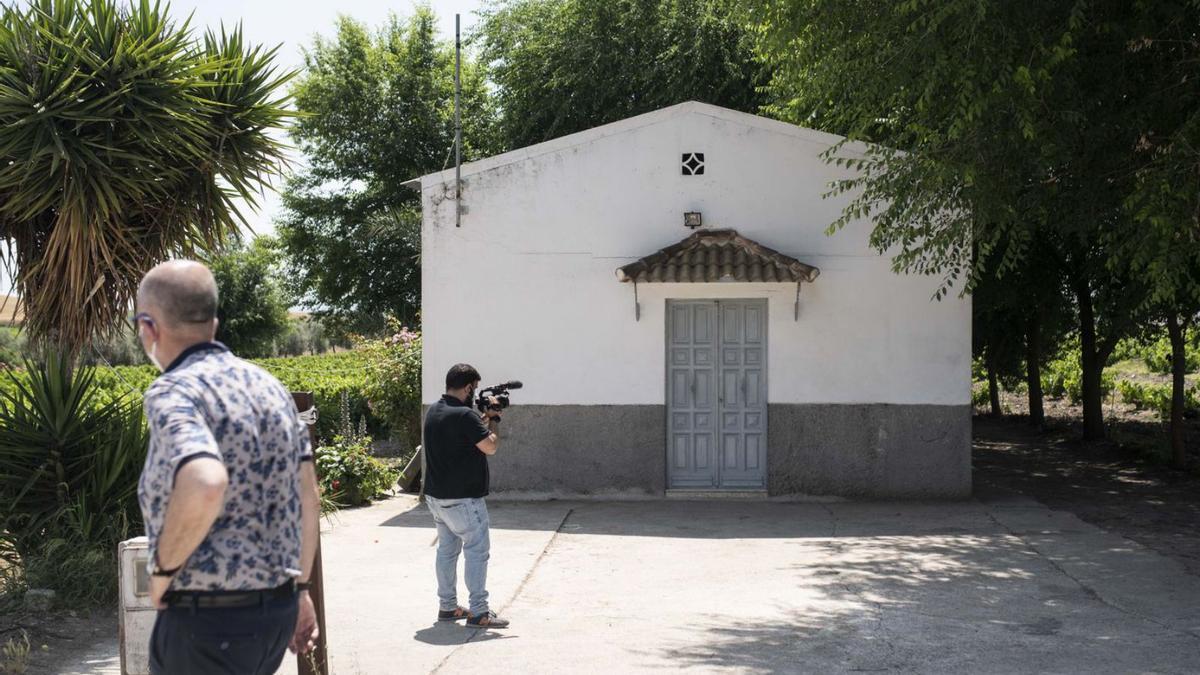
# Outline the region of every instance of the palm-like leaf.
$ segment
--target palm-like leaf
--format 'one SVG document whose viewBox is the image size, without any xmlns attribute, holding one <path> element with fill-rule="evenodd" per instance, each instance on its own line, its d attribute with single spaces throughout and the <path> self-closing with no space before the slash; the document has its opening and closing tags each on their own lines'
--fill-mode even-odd
<svg viewBox="0 0 1200 675">
<path fill-rule="evenodd" d="M 0 482 L 0 529 L 12 534 L 23 554 L 40 543 L 40 534 L 55 520 L 70 518 L 72 530 L 94 543 L 99 532 L 123 529 L 106 520 L 116 518 L 126 522 L 137 517 L 135 496 L 138 473 L 147 447 L 147 436 L 138 404 L 125 399 L 98 406 L 95 400 L 94 371 L 89 368 L 72 369 L 69 360 L 51 353 L 43 365 L 27 364 L 28 382 L 7 370 L 1 376 L 10 378 L 12 391 L 0 392 Z"/>
<path fill-rule="evenodd" d="M 281 144 L 269 132 L 282 127 L 289 114 L 282 86 L 293 73 L 278 74 L 273 65 L 274 51 L 245 44 L 240 28 L 194 38 L 189 26 L 170 22 L 165 5 L 139 0 L 120 10 L 114 0 L 36 0 L 29 7 L 0 9 L 0 237 L 10 244 L 2 260 L 13 273 L 25 306 L 27 327 L 35 341 L 53 341 L 74 355 L 94 337 L 112 332 L 129 307 L 139 279 L 150 266 L 169 257 L 209 252 L 237 234 L 244 221 L 235 204 L 237 196 L 252 204 L 283 158 Z"/>
</svg>

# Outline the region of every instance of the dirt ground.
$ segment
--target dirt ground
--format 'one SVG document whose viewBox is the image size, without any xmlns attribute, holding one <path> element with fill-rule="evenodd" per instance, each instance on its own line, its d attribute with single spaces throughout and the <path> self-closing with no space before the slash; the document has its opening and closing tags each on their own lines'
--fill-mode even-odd
<svg viewBox="0 0 1200 675">
<path fill-rule="evenodd" d="M 1008 489 L 1029 495 L 1053 509 L 1071 512 L 1086 522 L 1118 534 L 1181 562 L 1191 574 L 1200 575 L 1200 472 L 1173 469 L 1152 454 L 1164 433 L 1158 424 L 1127 420 L 1114 422 L 1111 435 L 1118 441 L 1083 444 L 1074 418 L 1051 419 L 1051 430 L 1040 434 L 1021 419 L 997 420 L 976 416 L 974 423 L 974 449 L 973 458 L 976 493 Z M 1195 421 L 1189 434 L 1192 448 L 1200 447 Z"/>
<path fill-rule="evenodd" d="M 117 620 L 115 610 L 89 612 L 56 611 L 48 614 L 32 614 L 21 611 L 0 615 L 0 648 L 12 639 L 19 640 L 23 634 L 28 635 L 30 647 L 27 657 L 16 659 L 16 663 L 6 662 L 5 656 L 0 651 L 0 675 L 18 674 L 23 672 L 31 674 L 59 674 L 78 669 L 96 650 L 97 645 L 114 643 L 117 638 Z"/>
</svg>

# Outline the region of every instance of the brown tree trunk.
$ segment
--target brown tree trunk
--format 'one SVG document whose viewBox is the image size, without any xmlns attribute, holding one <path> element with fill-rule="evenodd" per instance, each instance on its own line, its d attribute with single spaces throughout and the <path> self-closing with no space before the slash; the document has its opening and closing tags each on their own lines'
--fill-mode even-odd
<svg viewBox="0 0 1200 675">
<path fill-rule="evenodd" d="M 1099 440 L 1105 438 L 1102 407 L 1101 376 L 1104 365 L 1103 361 L 1099 358 L 1094 311 L 1089 286 L 1085 282 L 1076 286 L 1075 291 L 1079 313 L 1081 348 L 1083 422 L 1083 439 L 1088 440 Z"/>
<path fill-rule="evenodd" d="M 995 369 L 990 359 L 988 359 L 987 368 L 989 395 L 991 410 L 991 416 L 995 417 L 999 417 L 1002 415 L 999 394 L 998 380 Z"/>
<path fill-rule="evenodd" d="M 1027 324 L 1026 337 L 1026 358 L 1027 384 L 1029 404 L 1029 420 L 1032 425 L 1040 429 L 1044 427 L 1045 420 L 1044 416 L 1043 395 L 1040 376 L 1040 361 L 1041 355 L 1040 334 L 1041 326 L 1040 315 L 1035 311 L 1030 316 Z"/>
<path fill-rule="evenodd" d="M 1167 324 L 1169 337 L 1172 349 L 1172 399 L 1170 415 L 1170 434 L 1173 464 L 1179 467 L 1185 466 L 1187 460 L 1184 433 L 1185 382 L 1186 364 L 1185 341 L 1186 325 L 1182 324 L 1173 312 L 1168 318 Z"/>
</svg>

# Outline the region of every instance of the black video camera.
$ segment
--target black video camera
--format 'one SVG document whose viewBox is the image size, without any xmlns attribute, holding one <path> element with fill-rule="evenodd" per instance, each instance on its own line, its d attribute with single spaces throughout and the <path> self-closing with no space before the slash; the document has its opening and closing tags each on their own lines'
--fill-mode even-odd
<svg viewBox="0 0 1200 675">
<path fill-rule="evenodd" d="M 521 381 L 511 381 L 505 383 L 485 388 L 480 391 L 476 401 L 476 405 L 480 412 L 495 411 L 499 411 L 507 408 L 510 404 L 509 390 L 518 389 L 524 387 Z M 493 405 L 489 399 L 493 397 L 497 399 L 497 403 Z"/>
</svg>

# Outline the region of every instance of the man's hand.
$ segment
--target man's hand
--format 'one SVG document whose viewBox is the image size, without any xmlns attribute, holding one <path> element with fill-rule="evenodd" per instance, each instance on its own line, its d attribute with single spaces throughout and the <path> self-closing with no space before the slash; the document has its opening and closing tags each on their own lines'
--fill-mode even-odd
<svg viewBox="0 0 1200 675">
<path fill-rule="evenodd" d="M 488 398 L 489 407 L 484 413 L 484 417 L 490 419 L 500 417 L 501 411 L 491 407 L 494 406 L 499 407 L 499 399 L 493 396 Z"/>
<path fill-rule="evenodd" d="M 290 642 L 289 647 L 294 654 L 306 654 L 314 648 L 319 634 L 315 609 L 311 597 L 307 591 L 301 591 L 299 595 L 299 611 L 293 636 Z"/>
<path fill-rule="evenodd" d="M 156 609 L 163 610 L 167 609 L 167 606 L 163 600 L 163 598 L 173 580 L 173 577 L 156 576 L 150 575 L 150 596 L 152 604 Z"/>
</svg>

